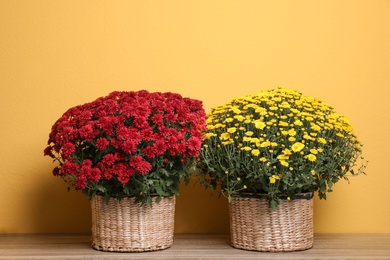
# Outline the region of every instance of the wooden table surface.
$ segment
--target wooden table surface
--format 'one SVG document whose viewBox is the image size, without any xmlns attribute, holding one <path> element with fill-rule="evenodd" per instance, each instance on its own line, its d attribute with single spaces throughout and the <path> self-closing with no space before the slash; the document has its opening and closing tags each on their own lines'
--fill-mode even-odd
<svg viewBox="0 0 390 260">
<path fill-rule="evenodd" d="M 54 234 L 40 235 L 12 235 L 0 234 L 0 259 L 232 259 L 236 260 L 245 259 L 390 259 L 390 234 L 315 234 L 314 247 L 308 250 L 296 252 L 271 253 L 248 251 L 232 248 L 229 243 L 229 235 L 221 234 L 175 234 L 174 243 L 172 247 L 165 250 L 152 252 L 134 253 L 116 253 L 97 251 L 91 248 L 89 235 L 58 235 Z"/>
</svg>

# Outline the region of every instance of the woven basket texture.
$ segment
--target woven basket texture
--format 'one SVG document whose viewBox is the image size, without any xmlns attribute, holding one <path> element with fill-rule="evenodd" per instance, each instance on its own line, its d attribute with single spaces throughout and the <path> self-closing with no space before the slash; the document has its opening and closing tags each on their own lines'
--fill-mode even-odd
<svg viewBox="0 0 390 260">
<path fill-rule="evenodd" d="M 293 251 L 305 250 L 313 247 L 313 199 L 296 199 L 288 201 L 283 201 L 274 209 L 269 208 L 267 200 L 251 197 L 241 197 L 239 198 L 234 198 L 229 205 L 230 221 L 231 243 L 233 247 L 241 249 L 272 252 Z"/>
<path fill-rule="evenodd" d="M 154 199 L 152 208 L 146 204 L 141 206 L 139 203 L 134 203 L 135 198 L 126 198 L 119 201 L 111 197 L 107 205 L 103 200 L 102 196 L 96 196 L 91 200 L 92 216 L 92 247 L 96 250 L 118 252 L 136 252 L 153 251 L 165 249 L 169 247 L 173 244 L 174 218 L 175 210 L 175 196 L 169 197 L 164 197 L 158 204 Z"/>
</svg>

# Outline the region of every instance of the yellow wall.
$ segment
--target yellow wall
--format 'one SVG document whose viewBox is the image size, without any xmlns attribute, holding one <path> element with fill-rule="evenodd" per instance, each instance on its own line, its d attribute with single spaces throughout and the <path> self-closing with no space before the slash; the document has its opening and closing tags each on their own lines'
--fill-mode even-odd
<svg viewBox="0 0 390 260">
<path fill-rule="evenodd" d="M 227 101 L 233 96 L 255 93 L 260 90 L 281 86 L 298 89 L 305 94 L 322 99 L 335 106 L 338 112 L 348 116 L 364 144 L 365 157 L 370 161 L 367 176 L 352 178 L 350 186 L 345 182 L 338 183 L 327 201 L 315 201 L 315 232 L 390 233 L 390 197 L 388 193 L 390 180 L 388 168 L 390 140 L 389 92 L 390 81 L 390 1 L 382 0 L 287 1 L 167 0 L 163 1 L 39 0 L 35 1 L 13 0 L 0 0 L 0 7 L 0 194 L 0 233 L 90 232 L 90 212 L 88 199 L 81 194 L 73 191 L 67 194 L 65 183 L 51 176 L 52 162 L 43 153 L 51 126 L 69 107 L 93 100 L 114 90 L 130 90 L 171 91 L 202 100 L 207 111 L 213 106 Z M 227 202 L 224 198 L 209 200 L 209 193 L 192 184 L 183 188 L 177 202 L 176 232 L 228 232 Z"/>
</svg>

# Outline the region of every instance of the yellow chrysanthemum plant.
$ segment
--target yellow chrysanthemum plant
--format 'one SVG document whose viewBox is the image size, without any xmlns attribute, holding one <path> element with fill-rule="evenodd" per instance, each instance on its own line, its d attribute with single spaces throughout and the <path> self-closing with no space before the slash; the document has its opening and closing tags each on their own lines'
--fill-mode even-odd
<svg viewBox="0 0 390 260">
<path fill-rule="evenodd" d="M 229 201 L 234 197 L 257 195 L 268 200 L 270 207 L 275 208 L 281 200 L 297 198 L 301 194 L 318 192 L 319 198 L 326 199 L 327 192 L 331 192 L 335 183 L 342 179 L 348 180 L 349 176 L 364 174 L 367 163 L 361 155 L 362 151 L 362 144 L 358 139 L 351 125 L 346 117 L 336 113 L 333 107 L 316 98 L 305 96 L 298 91 L 279 87 L 278 89 L 265 90 L 253 95 L 236 97 L 227 104 L 212 108 L 207 118 L 207 130 L 204 134 L 204 138 L 198 163 L 198 177 L 206 188 L 220 189 L 222 194 L 226 195 Z"/>
</svg>

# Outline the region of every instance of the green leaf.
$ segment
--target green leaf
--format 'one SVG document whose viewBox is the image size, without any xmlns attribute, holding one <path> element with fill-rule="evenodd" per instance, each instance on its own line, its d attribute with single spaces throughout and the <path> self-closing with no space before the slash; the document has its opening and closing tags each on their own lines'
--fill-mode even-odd
<svg viewBox="0 0 390 260">
<path fill-rule="evenodd" d="M 147 197 L 147 202 L 150 207 L 152 207 L 152 200 L 150 196 Z"/>
<path fill-rule="evenodd" d="M 270 200 L 269 202 L 269 206 L 274 209 L 275 208 L 278 206 L 278 202 L 274 200 Z"/>
<path fill-rule="evenodd" d="M 161 184 L 156 183 L 154 187 L 157 193 L 162 196 L 168 196 L 169 194 L 162 189 L 160 185 Z"/>
<path fill-rule="evenodd" d="M 327 183 L 330 191 L 332 189 L 333 185 L 333 184 L 332 180 L 328 180 Z"/>
</svg>

